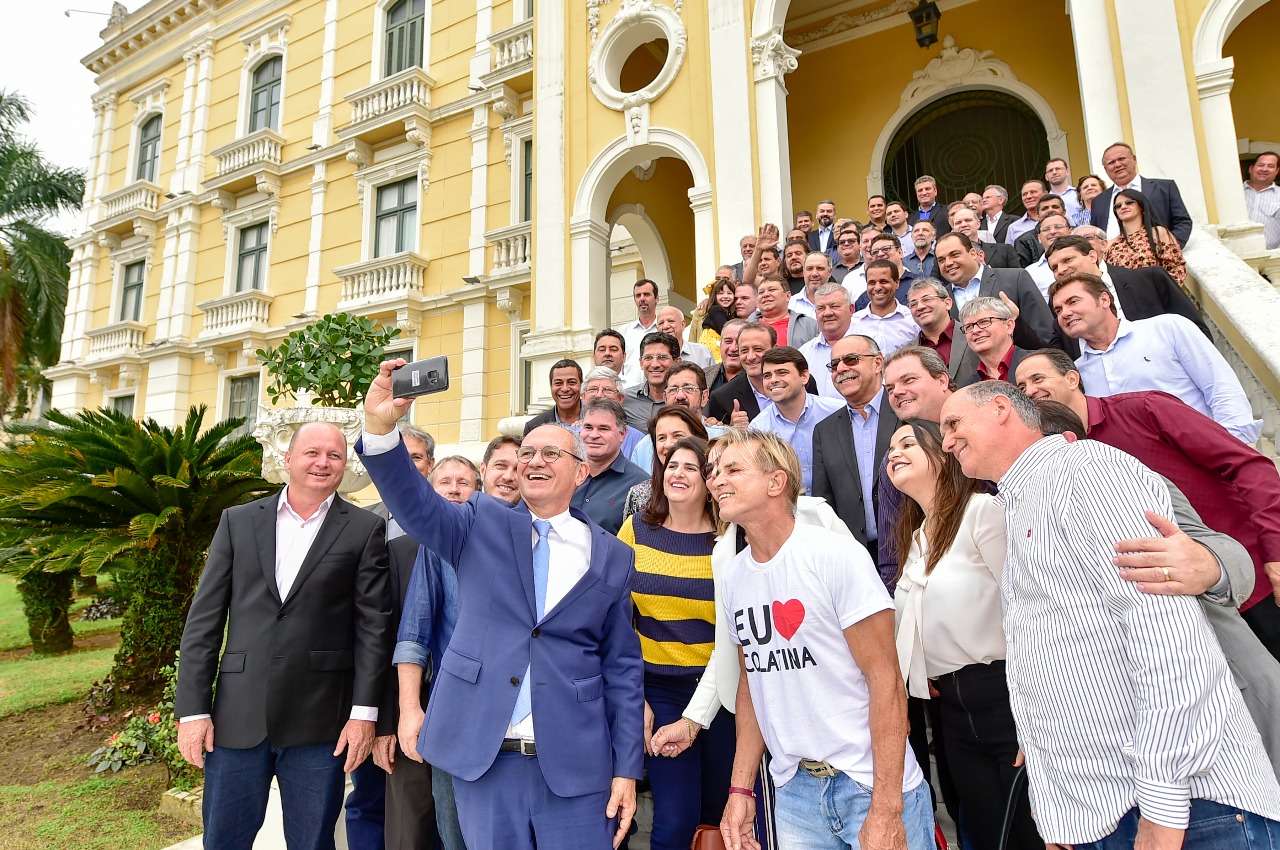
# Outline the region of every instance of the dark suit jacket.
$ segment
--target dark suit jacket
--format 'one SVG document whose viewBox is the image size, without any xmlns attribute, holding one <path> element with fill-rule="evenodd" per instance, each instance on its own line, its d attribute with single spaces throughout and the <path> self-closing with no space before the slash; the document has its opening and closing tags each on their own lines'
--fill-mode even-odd
<svg viewBox="0 0 1280 850">
<path fill-rule="evenodd" d="M 1134 320 L 1150 318 L 1158 315 L 1177 314 L 1193 322 L 1212 341 L 1212 335 L 1194 303 L 1162 267 L 1148 267 L 1132 269 L 1111 265 L 1106 268 L 1115 287 L 1119 303 L 1127 319 Z M 1080 356 L 1079 341 L 1066 336 L 1059 327 L 1055 329 L 1058 339 L 1055 344 L 1064 350 L 1074 359 Z"/>
<path fill-rule="evenodd" d="M 813 433 L 813 458 L 812 495 L 824 498 L 857 539 L 865 545 L 867 538 L 864 498 L 848 408 L 842 408 L 817 424 Z M 888 403 L 887 394 L 882 394 L 877 431 L 874 464 L 877 472 L 887 454 L 890 438 L 900 422 Z M 876 500 L 874 472 L 872 478 L 872 499 Z M 875 517 L 877 508 L 871 513 Z"/>
<path fill-rule="evenodd" d="M 523 434 L 525 437 L 534 429 L 542 425 L 549 424 L 553 424 L 557 422 L 556 408 L 554 406 L 540 413 L 535 416 L 526 423 Z"/>
<path fill-rule="evenodd" d="M 948 376 L 959 385 L 963 383 L 965 376 L 974 373 L 980 360 L 977 354 L 967 345 L 967 338 L 959 329 L 958 320 L 953 326 L 953 334 L 948 365 Z M 924 345 L 924 337 L 921 333 L 917 338 L 917 344 Z"/>
<path fill-rule="evenodd" d="M 335 497 L 286 599 L 280 600 L 275 576 L 277 494 L 223 512 L 183 632 L 175 715 L 212 714 L 217 745 L 238 749 L 252 748 L 266 739 L 278 747 L 336 743 L 353 705 L 379 706 L 383 698 L 394 638 L 383 519 Z M 211 691 L 217 676 L 216 700 Z"/>
<path fill-rule="evenodd" d="M 1002 211 L 998 218 L 994 229 L 989 231 L 992 238 L 998 243 L 1003 243 L 1009 226 L 1020 217 Z M 980 229 L 986 229 L 986 215 L 980 213 L 980 219 L 979 221 Z"/>
<path fill-rule="evenodd" d="M 1014 345 L 1007 378 L 1009 383 L 1016 385 L 1016 375 L 1017 369 L 1020 364 L 1030 352 L 1016 345 Z M 968 374 L 968 378 L 956 382 L 962 386 L 966 386 L 980 382 L 984 380 L 977 371 L 977 363 L 980 363 L 980 359 L 971 349 L 967 349 L 973 356 L 976 362 L 974 368 Z"/>
<path fill-rule="evenodd" d="M 978 295 L 983 296 L 998 297 L 998 293 L 1003 292 L 1018 306 L 1020 314 L 1015 324 L 1013 336 L 1014 344 L 1029 351 L 1048 346 L 1060 346 L 1055 330 L 1056 324 L 1043 296 L 1029 273 L 1022 269 L 997 269 L 987 266 L 982 269 L 982 277 Z M 958 318 L 958 309 L 953 305 L 953 318 Z"/>
<path fill-rule="evenodd" d="M 710 395 L 706 411 L 707 416 L 727 425 L 732 414 L 735 399 L 739 402 L 740 409 L 753 419 L 759 414 L 760 408 L 744 369 L 737 375 Z M 811 376 L 806 386 L 807 392 L 816 395 L 818 391 L 814 380 Z"/>
<path fill-rule="evenodd" d="M 387 542 L 389 561 L 389 586 L 392 609 L 393 630 L 397 627 L 403 614 L 405 600 L 419 547 L 419 543 L 407 534 Z M 379 705 L 377 735 L 396 734 L 399 715 L 399 690 L 397 673 L 394 667 L 388 676 L 383 698 Z M 422 708 L 426 709 L 428 692 L 424 669 L 424 682 L 420 693 Z"/>
<path fill-rule="evenodd" d="M 951 232 L 946 205 L 935 202 L 928 221 L 934 226 L 937 239 Z M 918 208 L 911 212 L 908 218 L 909 224 L 913 226 L 920 220 L 920 212 Z"/>
<path fill-rule="evenodd" d="M 833 266 L 837 262 L 839 257 L 836 245 L 836 236 L 833 226 L 833 230 L 828 241 L 828 247 L 824 253 L 828 258 Z M 820 245 L 820 235 L 818 229 L 813 229 L 807 235 L 807 237 L 811 251 L 818 252 L 822 252 Z"/>
<path fill-rule="evenodd" d="M 1045 252 L 1038 239 L 1038 226 L 1019 236 L 1013 246 L 1018 258 L 1019 266 L 1025 268 L 1037 262 Z"/>
<path fill-rule="evenodd" d="M 1004 243 L 995 243 L 979 242 L 978 246 L 983 253 L 986 265 L 997 268 L 1022 268 L 1014 247 Z"/>
<path fill-rule="evenodd" d="M 1192 230 L 1192 222 L 1175 181 L 1141 176 L 1141 192 L 1149 199 L 1155 222 L 1169 229 L 1181 246 L 1185 247 Z M 1115 187 L 1111 186 L 1091 202 L 1090 210 L 1091 224 L 1106 231 L 1111 214 Z"/>
<path fill-rule="evenodd" d="M 466 503 L 454 504 L 435 493 L 414 467 L 402 442 L 386 453 L 369 455 L 356 443 L 367 468 L 401 526 L 458 570 L 460 615 L 433 684 L 419 749 L 430 764 L 466 781 L 475 781 L 489 769 L 497 756 L 527 670 L 532 677 L 531 697 L 539 766 L 549 789 L 560 797 L 606 792 L 614 776 L 640 778 L 643 766 L 643 663 L 632 619 L 631 587 L 635 552 L 573 507 L 569 512 L 588 527 L 591 553 L 586 572 L 559 601 L 539 619 L 535 613 L 532 517 L 528 509 L 477 492 Z"/>
</svg>

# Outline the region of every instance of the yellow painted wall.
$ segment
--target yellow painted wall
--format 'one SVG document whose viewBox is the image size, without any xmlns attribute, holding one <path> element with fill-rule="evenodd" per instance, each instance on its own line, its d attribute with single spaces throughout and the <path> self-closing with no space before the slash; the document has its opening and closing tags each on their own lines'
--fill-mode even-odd
<svg viewBox="0 0 1280 850">
<path fill-rule="evenodd" d="M 879 133 L 898 108 L 903 90 L 916 72 L 941 53 L 941 42 L 924 51 L 915 45 L 911 29 L 904 25 L 800 56 L 798 69 L 786 78 L 793 201 L 794 207 L 812 209 L 821 198 L 832 197 L 839 212 L 855 218 L 864 218 L 867 195 L 866 176 L 884 165 L 870 162 Z M 941 21 L 940 38 L 951 34 L 958 47 L 993 51 L 993 57 L 1009 64 L 1018 79 L 1039 93 L 1049 104 L 1066 134 L 1074 174 L 1088 173 L 1084 128 L 1069 21 L 1060 4 L 1037 4 L 1037 15 L 1027 15 L 1025 0 L 985 0 L 948 10 Z"/>
<path fill-rule="evenodd" d="M 1277 71 L 1275 39 L 1280 30 L 1280 2 L 1269 2 L 1246 18 L 1227 39 L 1222 54 L 1234 58 L 1234 85 L 1231 92 L 1231 98 L 1237 137 L 1280 144 L 1280 113 L 1275 106 L 1276 84 L 1280 76 Z"/>
<path fill-rule="evenodd" d="M 657 159 L 652 178 L 642 181 L 629 171 L 617 185 L 609 201 L 609 216 L 621 204 L 641 204 L 656 226 L 666 249 L 671 270 L 673 287 L 679 293 L 694 302 L 700 300 L 698 280 L 714 278 L 715 270 L 697 270 L 695 261 L 694 217 L 688 202 L 688 190 L 693 185 L 691 172 L 683 161 L 669 157 Z"/>
</svg>

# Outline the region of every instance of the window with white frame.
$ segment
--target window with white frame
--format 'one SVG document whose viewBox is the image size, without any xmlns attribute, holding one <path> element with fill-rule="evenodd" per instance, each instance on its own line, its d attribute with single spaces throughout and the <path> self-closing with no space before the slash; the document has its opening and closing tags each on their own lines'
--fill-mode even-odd
<svg viewBox="0 0 1280 850">
<path fill-rule="evenodd" d="M 136 322 L 141 320 L 142 306 L 144 290 L 146 265 L 145 261 L 137 261 L 124 266 L 121 290 L 121 307 L 119 317 L 119 321 L 132 321 Z"/>
<path fill-rule="evenodd" d="M 110 402 L 112 410 L 129 418 L 134 418 L 135 402 L 135 394 L 123 395 L 113 397 Z"/>
<path fill-rule="evenodd" d="M 156 114 L 147 119 L 140 127 L 138 141 L 138 152 L 135 179 L 156 182 L 158 172 L 162 126 L 162 115 Z"/>
<path fill-rule="evenodd" d="M 533 176 L 533 143 L 532 138 L 525 138 L 522 145 L 522 160 L 523 172 L 522 177 L 521 222 L 529 222 L 532 218 Z"/>
<path fill-rule="evenodd" d="M 261 290 L 265 288 L 268 243 L 269 235 L 269 222 L 264 222 L 240 228 L 238 232 L 238 248 L 235 287 L 236 293 L 251 290 Z"/>
<path fill-rule="evenodd" d="M 279 55 L 269 57 L 259 64 L 252 74 L 252 86 L 250 94 L 249 133 L 264 129 L 279 130 L 283 61 Z"/>
<path fill-rule="evenodd" d="M 378 187 L 376 195 L 374 258 L 414 250 L 416 243 L 418 182 L 415 176 L 407 179 Z"/>
<path fill-rule="evenodd" d="M 423 63 L 423 53 L 425 14 L 425 0 L 401 0 L 387 11 L 384 42 L 384 76 L 390 76 L 411 67 L 421 67 Z"/>
<path fill-rule="evenodd" d="M 228 397 L 227 418 L 244 418 L 244 424 L 234 433 L 238 436 L 251 434 L 256 424 L 258 409 L 259 385 L 260 377 L 257 373 L 229 378 L 228 383 Z"/>
</svg>

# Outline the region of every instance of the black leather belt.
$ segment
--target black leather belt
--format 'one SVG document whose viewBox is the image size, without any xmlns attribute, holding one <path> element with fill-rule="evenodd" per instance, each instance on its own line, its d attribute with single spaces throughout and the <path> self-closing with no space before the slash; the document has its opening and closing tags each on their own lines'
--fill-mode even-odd
<svg viewBox="0 0 1280 850">
<path fill-rule="evenodd" d="M 504 739 L 500 746 L 500 751 L 509 752 L 516 752 L 526 756 L 537 756 L 537 751 L 536 742 L 530 740 L 520 739 Z"/>
</svg>

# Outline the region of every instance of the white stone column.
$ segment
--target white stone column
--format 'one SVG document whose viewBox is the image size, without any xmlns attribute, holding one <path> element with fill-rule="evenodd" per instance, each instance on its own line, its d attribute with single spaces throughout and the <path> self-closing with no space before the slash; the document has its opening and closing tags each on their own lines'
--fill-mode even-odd
<svg viewBox="0 0 1280 850">
<path fill-rule="evenodd" d="M 710 185 L 690 187 L 688 194 L 691 209 L 694 216 L 695 254 L 695 281 L 706 280 L 713 276 L 719 263 L 712 209 L 713 191 Z M 695 284 L 694 301 L 699 301 L 701 297 Z"/>
<path fill-rule="evenodd" d="M 1196 67 L 1196 77 L 1202 122 L 1218 223 L 1226 225 L 1249 222 L 1242 186 L 1238 142 L 1230 94 L 1233 83 L 1234 60 L 1229 56 L 1210 63 L 1202 63 Z M 1264 250 L 1264 245 L 1259 231 L 1256 250 Z M 1233 244 L 1233 248 L 1247 247 Z"/>
<path fill-rule="evenodd" d="M 1069 9 L 1089 160 L 1087 164 L 1072 163 L 1074 173 L 1082 175 L 1091 172 L 1101 173 L 1102 153 L 1108 145 L 1124 138 L 1118 92 L 1118 86 L 1106 0 L 1070 0 Z"/>
<path fill-rule="evenodd" d="M 73 253 L 69 266 L 69 272 L 66 315 L 61 339 L 60 360 L 65 362 L 84 356 L 83 327 L 88 309 L 86 296 L 91 289 L 97 266 L 97 246 L 95 234 L 87 233 L 68 241 Z"/>
<path fill-rule="evenodd" d="M 318 302 L 322 271 L 324 219 L 327 188 L 326 163 L 322 161 L 314 164 L 312 181 L 308 184 L 312 194 L 310 214 L 310 230 L 308 248 L 308 259 L 303 312 L 314 315 L 318 313 Z"/>
<path fill-rule="evenodd" d="M 195 293 L 197 262 L 201 232 L 201 218 L 200 207 L 194 202 L 183 205 L 177 212 L 178 221 L 166 229 L 166 266 L 162 282 L 171 281 L 171 291 L 168 301 L 167 328 L 163 332 L 158 325 L 157 338 L 167 338 L 174 343 L 193 339 L 192 328 L 195 310 Z M 168 267 L 168 244 L 171 240 L 177 243 L 171 276 Z M 161 311 L 165 306 L 165 298 L 162 290 Z"/>
<path fill-rule="evenodd" d="M 753 182 L 747 177 L 754 172 L 750 146 L 742 143 L 744 108 L 750 96 L 750 59 L 747 49 L 747 30 L 744 12 L 745 4 L 739 0 L 709 0 L 708 9 L 710 60 L 715 72 L 715 84 L 711 92 L 714 167 L 718 220 L 715 264 L 736 262 L 740 258 L 738 247 L 741 236 L 755 232 L 755 192 Z M 707 274 L 700 262 L 698 275 Z"/>
<path fill-rule="evenodd" d="M 566 7 L 563 2 L 540 3 L 535 31 L 535 99 L 537 114 L 534 124 L 534 164 L 533 185 L 535 208 L 533 239 L 533 334 L 565 327 L 569 282 L 566 264 L 564 224 L 569 201 L 566 195 L 565 95 L 566 31 Z M 573 287 L 587 297 L 589 280 L 573 281 Z M 604 305 L 606 297 L 602 292 L 599 301 Z"/>
<path fill-rule="evenodd" d="M 492 69 L 491 46 L 489 37 L 492 33 L 492 0 L 476 0 L 476 16 L 475 51 L 470 60 L 470 81 L 472 85 L 479 85 L 481 76 L 488 73 Z M 511 5 L 518 6 L 518 0 Z M 539 15 L 543 14 L 540 8 Z"/>
<path fill-rule="evenodd" d="M 190 156 L 184 185 L 187 190 L 197 191 L 202 187 L 204 179 L 212 79 L 213 41 L 209 39 L 194 47 L 189 53 L 193 55 L 197 62 L 197 84 L 192 124 Z"/>
<path fill-rule="evenodd" d="M 187 172 L 190 160 L 191 144 L 191 135 L 195 103 L 199 53 L 198 49 L 184 53 L 185 69 L 176 165 L 170 181 L 170 191 L 174 193 L 182 192 L 186 187 Z"/>
<path fill-rule="evenodd" d="M 761 191 L 761 215 L 763 220 L 785 228 L 790 221 L 792 208 L 787 109 L 784 76 L 797 68 L 797 61 L 800 51 L 785 44 L 779 27 L 764 35 L 752 38 L 750 44 L 754 68 L 758 169 Z"/>
<path fill-rule="evenodd" d="M 82 205 L 82 231 L 88 231 L 91 223 L 96 219 L 95 206 L 97 199 L 102 193 L 99 188 L 99 172 L 101 160 L 107 155 L 107 149 L 103 147 L 104 131 L 104 115 L 108 107 L 108 103 L 115 101 L 115 94 L 97 95 L 92 98 L 92 105 L 94 116 L 94 125 L 89 165 L 86 171 L 86 187 Z"/>
<path fill-rule="evenodd" d="M 588 214 L 571 218 L 570 229 L 573 274 L 572 311 L 572 328 L 577 329 L 598 329 L 608 325 L 608 286 L 610 229 L 605 223 L 596 221 Z M 710 206 L 707 200 L 705 212 L 709 222 Z M 707 232 L 709 247 L 711 233 Z"/>
<path fill-rule="evenodd" d="M 487 227 L 488 158 L 489 128 L 489 106 L 485 104 L 476 107 L 473 112 L 473 122 L 469 132 L 472 143 L 471 161 L 470 224 L 468 247 L 468 275 L 479 276 L 486 273 L 485 255 L 487 244 L 485 238 Z M 513 206 L 517 199 L 512 198 Z"/>
<path fill-rule="evenodd" d="M 103 130 L 101 135 L 97 168 L 97 176 L 94 182 L 95 196 L 94 194 L 95 219 L 97 203 L 101 197 L 109 192 L 109 182 L 110 164 L 116 120 L 117 94 L 113 92 L 105 92 L 94 98 L 95 109 L 101 107 L 104 111 L 102 122 Z"/>
<path fill-rule="evenodd" d="M 463 316 L 461 372 L 462 398 L 460 408 L 459 443 L 481 441 L 489 432 L 483 422 L 487 380 L 485 368 L 486 348 L 486 316 L 489 300 L 489 294 L 485 285 L 481 284 L 465 288 L 465 292 L 457 296 L 457 301 L 463 305 Z"/>
<path fill-rule="evenodd" d="M 321 68 L 321 80 L 317 116 L 313 122 L 312 135 L 312 143 L 327 147 L 332 138 L 336 64 L 337 34 L 339 15 L 339 0 L 326 0 Z M 375 33 L 373 37 L 378 38 L 379 34 Z M 430 39 L 430 32 L 425 36 Z"/>
<path fill-rule="evenodd" d="M 1192 119 L 1189 95 L 1184 84 L 1187 74 L 1181 49 L 1170 49 L 1181 44 L 1174 0 L 1126 0 L 1115 4 L 1118 30 L 1125 61 L 1124 70 L 1135 148 L 1141 175 L 1175 179 L 1192 220 L 1202 224 L 1208 222 L 1205 195 Z"/>
</svg>

